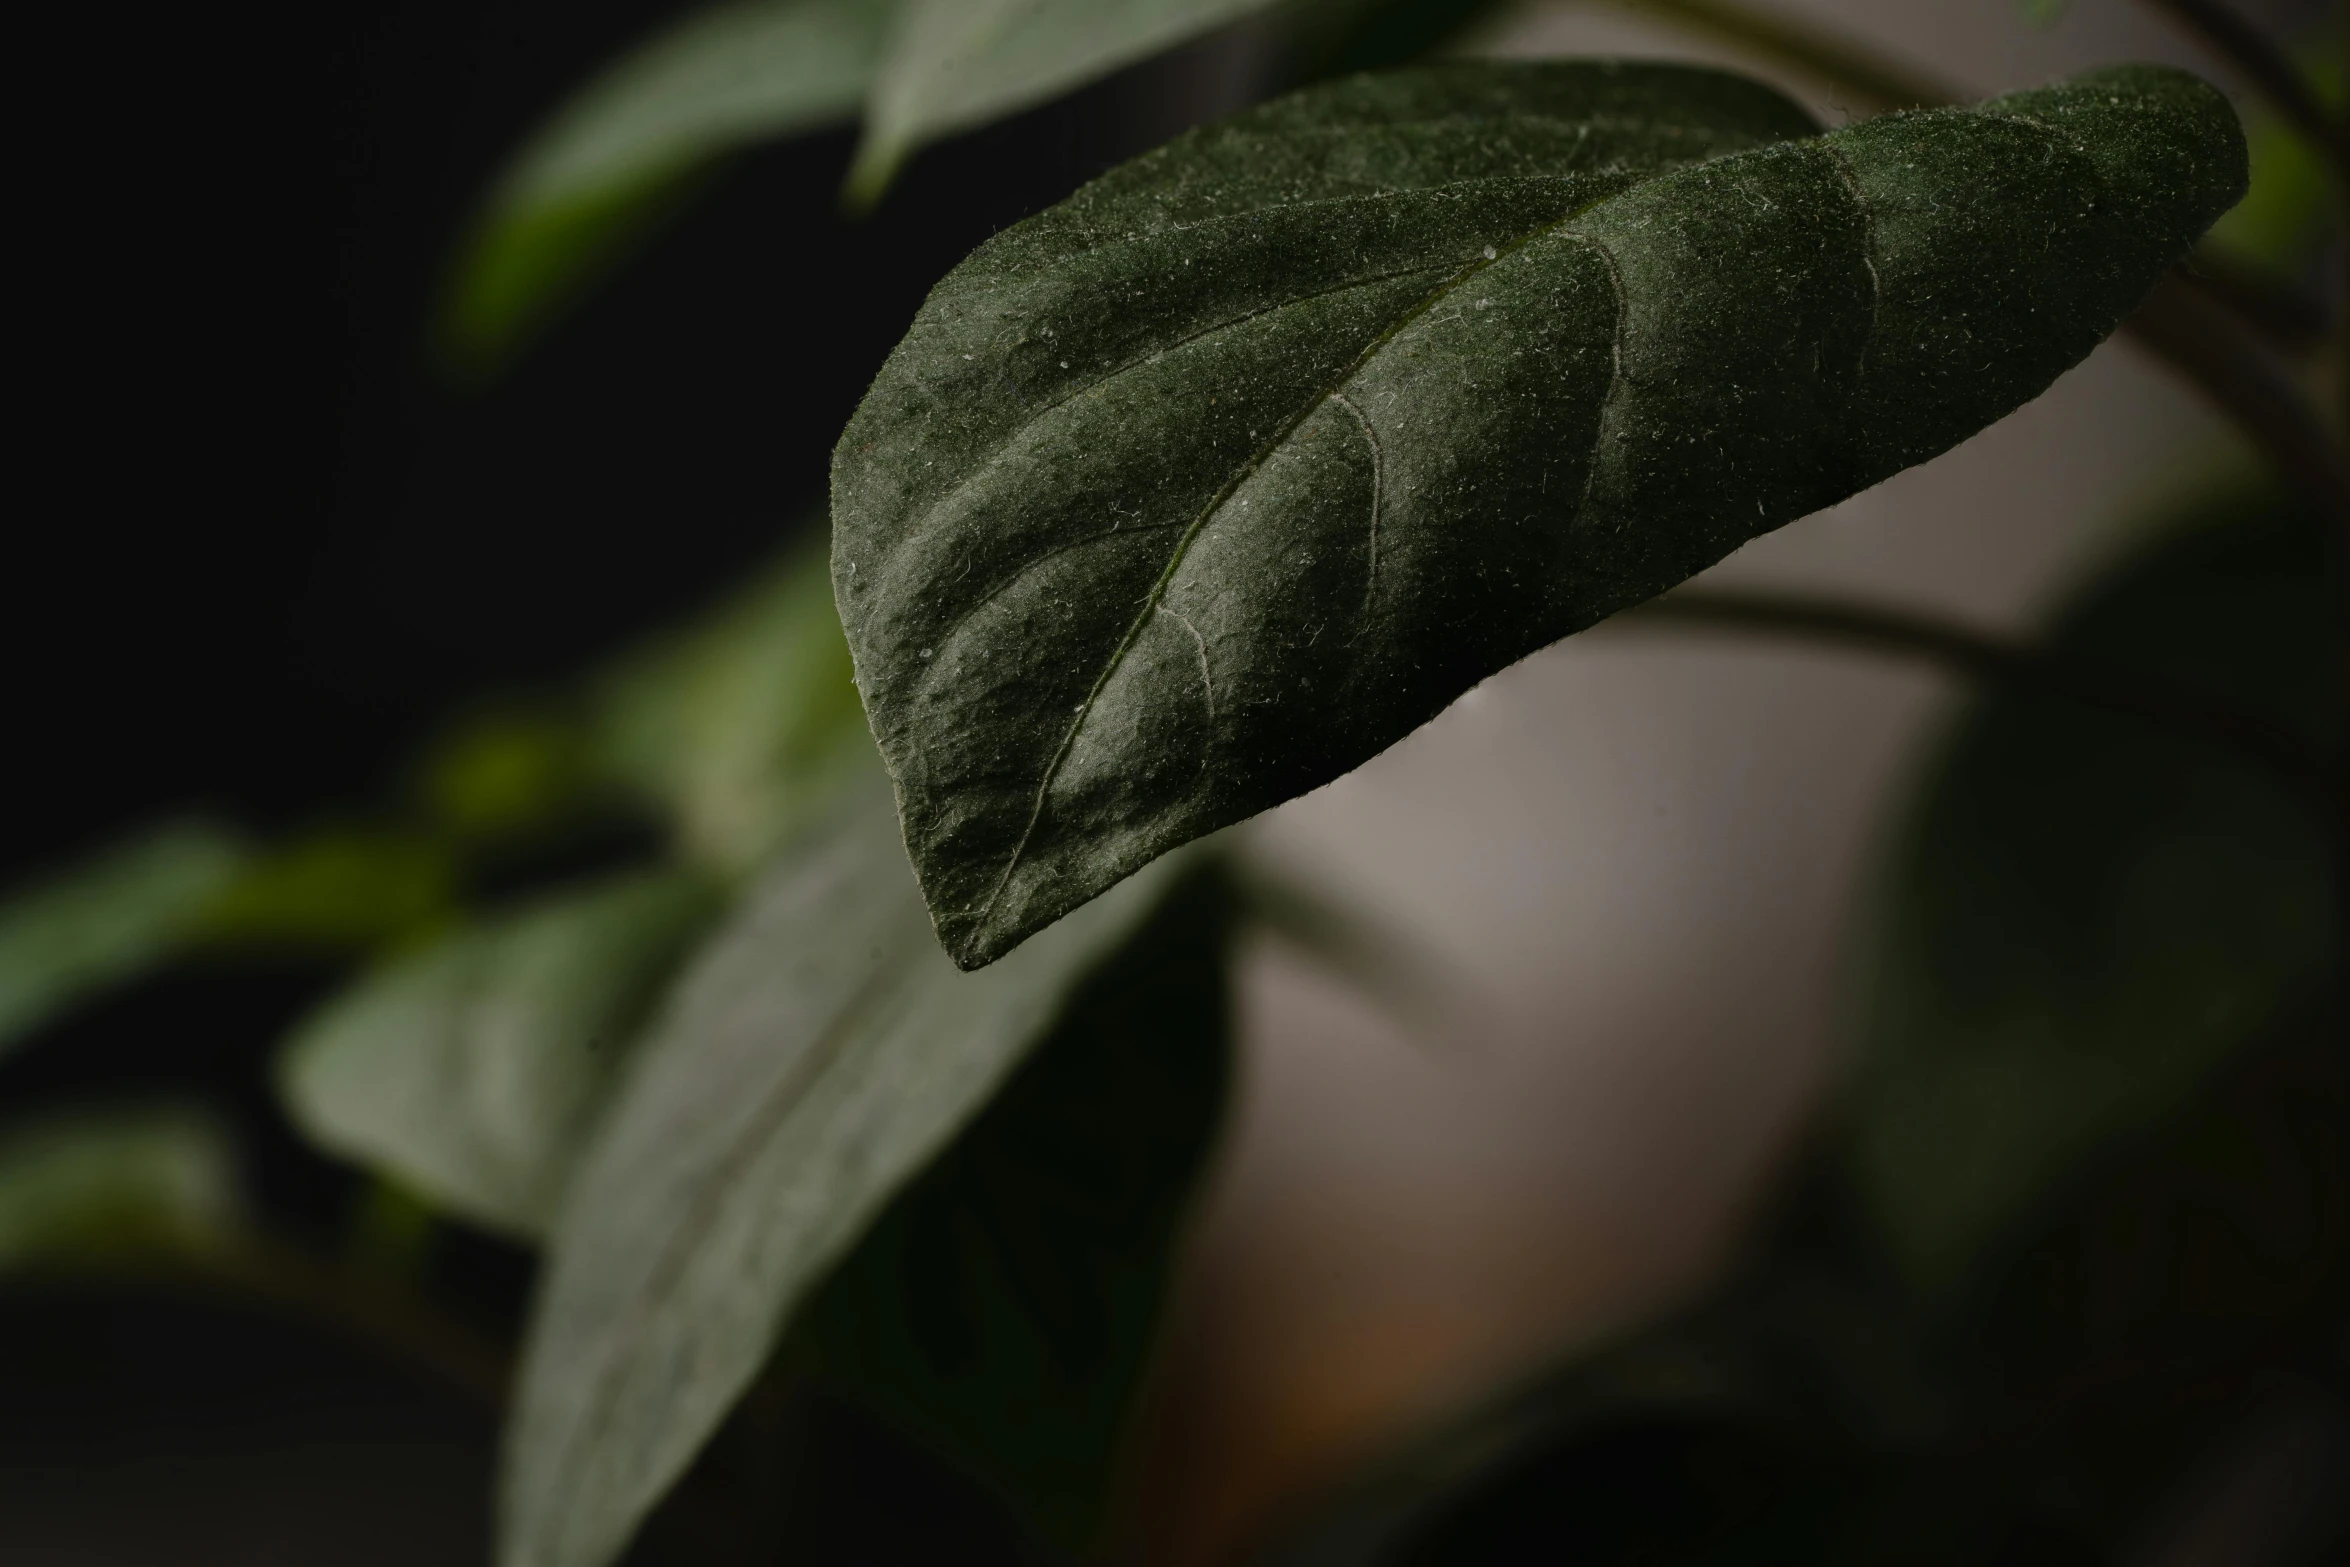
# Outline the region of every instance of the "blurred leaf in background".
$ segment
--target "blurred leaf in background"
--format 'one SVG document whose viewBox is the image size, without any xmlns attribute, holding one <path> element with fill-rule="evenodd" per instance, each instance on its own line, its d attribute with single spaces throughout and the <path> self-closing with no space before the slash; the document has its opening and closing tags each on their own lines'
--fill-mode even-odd
<svg viewBox="0 0 2350 1567">
<path fill-rule="evenodd" d="M 682 976 L 583 1159 L 553 1233 L 509 1434 L 502 1506 L 502 1559 L 513 1567 L 592 1567 L 615 1555 L 757 1376 L 792 1313 L 887 1206 L 980 1110 L 1062 1012 L 1072 990 L 1128 942 L 1173 885 L 1174 871 L 1138 878 L 976 979 L 961 975 L 938 948 L 900 843 L 890 790 L 872 759 L 777 858 Z"/>
<path fill-rule="evenodd" d="M 185 820 L 147 830 L 0 902 L 0 1055 L 7 1052 L 80 998 L 130 979 L 175 952 L 200 911 L 237 877 L 251 853 L 241 839 L 220 825 Z"/>
<path fill-rule="evenodd" d="M 535 838 L 579 815 L 590 805 L 593 784 L 580 725 L 555 712 L 510 705 L 477 712 L 445 734 L 427 750 L 415 782 L 418 800 L 428 818 L 468 845 L 489 845 Z"/>
<path fill-rule="evenodd" d="M 2208 240 L 2218 254 L 2271 274 L 2299 281 L 2315 258 L 2328 231 L 2338 231 L 2339 221 L 2332 195 L 2332 179 L 2318 150 L 2298 131 L 2255 101 L 2244 112 L 2252 182 L 2244 199 L 2215 225 Z M 2350 38 L 2338 16 L 2295 53 L 2303 75 L 2321 101 L 2338 115 L 2350 101 L 2350 81 L 2346 81 L 2345 54 Z"/>
<path fill-rule="evenodd" d="M 537 1238 L 550 1224 L 580 1147 L 661 988 L 718 909 L 715 889 L 694 873 L 634 873 L 555 896 L 407 955 L 346 991 L 296 1033 L 280 1063 L 280 1091 L 292 1119 L 316 1145 L 390 1175 L 461 1217 L 524 1238 Z"/>
<path fill-rule="evenodd" d="M 232 1143 L 222 1127 L 202 1111 L 186 1106 L 160 1106 L 59 1112 L 0 1131 L 0 1273 L 101 1267 L 199 1255 L 231 1242 L 242 1231 L 243 1213 Z"/>
<path fill-rule="evenodd" d="M 478 385 L 493 379 L 684 204 L 727 156 L 751 146 L 865 115 L 865 133 L 848 185 L 851 201 L 870 207 L 921 144 L 1035 105 L 1087 81 L 1273 4 L 1275 0 L 747 0 L 697 13 L 639 46 L 574 95 L 524 144 L 494 186 L 453 267 L 436 326 L 440 359 L 459 383 Z"/>
<path fill-rule="evenodd" d="M 1267 7 L 1272 0 L 902 0 L 865 112 L 864 135 L 848 178 L 848 199 L 861 207 L 876 202 L 909 156 L 924 143 L 1026 108 L 1090 79 Z"/>
<path fill-rule="evenodd" d="M 2100 1147 L 2161 1121 L 2244 1047 L 2327 1002 L 2341 975 L 2336 830 L 2306 801 L 2239 757 L 2131 717 L 2014 685 L 1979 699 L 1936 765 L 1893 858 L 1864 959 L 1859 1046 L 1848 1107 L 1855 1175 L 1895 1254 L 1929 1293 L 1954 1289 L 2036 1197 Z M 2310 518 L 2274 495 L 2240 495 L 2214 502 L 2086 591 L 2057 621 L 2053 645 L 2214 694 L 2343 756 L 2344 716 L 2332 616 L 2327 539 Z"/>
<path fill-rule="evenodd" d="M 1287 10 L 1289 77 L 1303 82 L 1360 71 L 1394 68 L 1437 56 L 1483 22 L 1509 9 L 1510 0 L 1293 0 Z"/>
<path fill-rule="evenodd" d="M 833 604 L 828 562 L 821 545 L 796 550 L 715 615 L 653 645 L 620 664 L 599 686 L 593 744 L 597 769 L 664 811 L 683 857 L 728 875 L 747 873 L 790 832 L 803 813 L 838 786 L 840 774 L 872 755 L 846 643 Z"/>
<path fill-rule="evenodd" d="M 307 955 L 336 955 L 388 950 L 431 937 L 456 918 L 460 866 L 455 848 L 442 834 L 409 827 L 353 824 L 321 827 L 255 857 L 196 912 L 189 934 L 192 941 L 214 948 Z"/>
<path fill-rule="evenodd" d="M 746 0 L 697 13 L 620 59 L 571 98 L 520 150 L 493 190 L 457 261 L 439 323 L 441 357 L 461 380 L 477 383 L 492 378 L 678 209 L 719 159 L 747 145 L 849 119 L 864 100 L 894 8 L 893 0 Z"/>
<path fill-rule="evenodd" d="M 1229 1070 L 1229 949 L 1233 902 L 1220 870 L 1209 866 L 1175 889 L 1121 953 L 1085 980 L 1052 1032 L 954 1144 L 898 1197 L 810 1305 L 798 1334 L 819 1374 L 1004 1496 L 1040 1535 L 1075 1555 L 1099 1544 L 1183 1221 L 1220 1126 Z"/>
<path fill-rule="evenodd" d="M 1941 1314 L 1936 1352 L 1965 1411 L 1943 1462 L 1920 1466 L 1868 1545 L 1881 1560 L 1902 1540 L 1929 1533 L 1962 1542 L 2004 1513 L 2010 1530 L 2066 1534 L 2094 1542 L 2107 1559 L 2156 1560 L 2197 1489 L 2226 1467 L 2236 1435 L 2284 1402 L 2308 1405 L 2342 1452 L 2350 1453 L 2350 1406 L 2339 1393 L 2350 1301 L 2350 1074 L 2340 1013 L 2324 1012 L 2257 1039 L 2156 1125 L 2133 1128 L 2043 1197 L 1968 1291 L 1963 1310 Z M 2280 1566 L 2341 1560 L 2350 1548 L 2342 1497 L 2280 1495 L 2274 1485 L 2233 1505 L 2227 1561 Z"/>
</svg>

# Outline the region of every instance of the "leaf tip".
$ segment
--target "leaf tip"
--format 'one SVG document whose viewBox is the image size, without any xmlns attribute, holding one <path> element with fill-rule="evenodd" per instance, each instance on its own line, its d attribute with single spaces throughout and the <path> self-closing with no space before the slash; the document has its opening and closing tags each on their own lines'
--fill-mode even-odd
<svg viewBox="0 0 2350 1567">
<path fill-rule="evenodd" d="M 911 149 L 901 138 L 877 136 L 869 131 L 860 143 L 844 182 L 840 198 L 841 210 L 846 217 L 859 220 L 869 217 L 880 205 L 907 160 Z"/>
</svg>

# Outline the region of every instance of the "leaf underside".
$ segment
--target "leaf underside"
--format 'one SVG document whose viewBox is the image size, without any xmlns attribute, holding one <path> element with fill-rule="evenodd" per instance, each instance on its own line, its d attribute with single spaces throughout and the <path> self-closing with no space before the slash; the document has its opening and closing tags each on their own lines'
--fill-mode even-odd
<svg viewBox="0 0 2350 1567">
<path fill-rule="evenodd" d="M 1695 574 L 1748 540 L 1938 453 L 2031 398 L 2093 347 L 2243 187 L 2242 139 L 2224 99 L 2181 72 L 2129 66 L 1970 109 L 1889 116 L 1824 136 L 1784 98 L 1739 77 L 1677 66 L 1575 62 L 1437 67 L 1319 87 L 1180 138 L 985 244 L 936 290 L 847 429 L 834 457 L 834 584 L 871 723 L 898 788 L 903 830 L 941 941 L 961 966 L 981 966 L 1168 849 L 1313 788 L 1367 760 L 1499 668 Z"/>
<path fill-rule="evenodd" d="M 281 1094 L 290 1116 L 318 1145 L 380 1169 L 472 1221 L 530 1239 L 546 1229 L 595 1114 L 660 986 L 710 919 L 717 898 L 702 878 L 674 871 L 625 876 L 438 943 L 357 984 L 307 1023 L 289 1044 L 280 1069 Z"/>
<path fill-rule="evenodd" d="M 1181 1225 L 1221 1120 L 1228 1069 L 1228 942 L 1233 897 L 1213 865 L 1187 877 L 1116 957 L 1087 978 L 1057 1025 L 951 1148 L 900 1195 L 808 1306 L 799 1337 L 819 1374 L 1004 1497 L 1035 1532 L 1078 1557 L 1098 1542 L 1157 1325 Z"/>
<path fill-rule="evenodd" d="M 1054 1022 L 1071 990 L 1125 942 L 1169 886 L 1165 875 L 1146 876 L 986 976 L 963 976 L 936 951 L 876 771 L 768 869 L 680 979 L 574 1173 L 552 1239 L 508 1435 L 500 1561 L 508 1567 L 592 1567 L 613 1558 L 759 1372 L 791 1314 L 906 1184 L 943 1149 Z"/>
</svg>

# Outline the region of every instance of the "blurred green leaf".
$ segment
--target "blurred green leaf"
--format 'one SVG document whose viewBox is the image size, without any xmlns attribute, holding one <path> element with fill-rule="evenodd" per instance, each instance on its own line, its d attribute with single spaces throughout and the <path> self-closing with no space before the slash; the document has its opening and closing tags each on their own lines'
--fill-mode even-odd
<svg viewBox="0 0 2350 1567">
<path fill-rule="evenodd" d="M 232 1145 L 224 1129 L 202 1112 L 187 1107 L 161 1106 L 58 1114 L 0 1131 L 0 1273 L 97 1266 L 198 1254 L 231 1242 L 240 1230 L 242 1209 Z"/>
<path fill-rule="evenodd" d="M 337 953 L 397 947 L 435 934 L 455 918 L 458 868 L 453 847 L 437 835 L 392 828 L 351 826 L 323 828 L 252 860 L 195 913 L 190 939 L 218 948 Z"/>
<path fill-rule="evenodd" d="M 922 144 L 1036 104 L 1100 75 L 1262 9 L 1273 0 L 903 0 L 867 102 L 864 137 L 849 177 L 849 200 L 867 207 L 879 199 L 907 158 Z"/>
<path fill-rule="evenodd" d="M 2298 280 L 2314 257 L 2327 232 L 2338 229 L 2332 179 L 2318 151 L 2292 127 L 2256 103 L 2244 115 L 2251 181 L 2245 198 L 2213 227 L 2208 242 L 2223 255 Z M 2321 101 L 2338 114 L 2350 100 L 2344 62 L 2346 34 L 2338 22 L 2297 51 L 2297 60 Z"/>
<path fill-rule="evenodd" d="M 434 820 L 470 843 L 510 840 L 545 832 L 578 812 L 590 783 L 578 725 L 546 711 L 501 710 L 478 714 L 441 737 L 426 754 L 417 783 L 422 806 Z"/>
<path fill-rule="evenodd" d="M 715 913 L 716 894 L 697 876 L 672 872 L 636 874 L 541 901 L 523 912 L 451 936 L 358 982 L 300 1028 L 280 1061 L 280 1090 L 293 1121 L 318 1145 L 389 1174 L 459 1216 L 527 1238 L 549 1226 L 577 1153 L 646 1013 L 689 946 Z"/>
<path fill-rule="evenodd" d="M 164 825 L 117 844 L 42 883 L 18 891 L 0 904 L 0 1055 L 5 1053 L 82 997 L 136 977 L 175 951 L 195 912 L 236 874 L 249 852 L 237 837 L 215 824 L 193 821 Z"/>
<path fill-rule="evenodd" d="M 2283 1024 L 2337 982 L 2342 938 L 2334 841 L 2311 805 L 2232 757 L 2133 719 L 2013 687 L 1979 701 L 1939 760 L 1894 854 L 1865 964 L 1858 1058 L 1849 1103 L 1855 1174 L 1893 1248 L 1917 1282 L 1937 1294 L 1955 1286 L 2037 1196 L 2104 1146 L 2162 1120 L 2246 1043 Z M 2339 756 L 2345 721 L 2324 537 L 2311 522 L 2272 498 L 2240 497 L 2220 503 L 2123 563 L 2061 615 L 2054 645 L 2201 687 L 2298 729 Z"/>
<path fill-rule="evenodd" d="M 889 792 L 876 764 L 774 865 L 683 976 L 582 1161 L 559 1217 L 529 1339 L 506 1457 L 500 1559 L 510 1567 L 598 1567 L 614 1557 L 756 1376 L 790 1315 L 905 1186 L 950 1143 L 1061 1014 L 1071 992 L 1138 929 L 1172 883 L 1158 874 L 1097 903 L 981 976 L 962 976 L 937 947 L 899 840 Z"/>
<path fill-rule="evenodd" d="M 1456 42 L 1478 24 L 1504 11 L 1510 0 L 1293 0 L 1287 8 L 1289 45 L 1296 78 L 1312 79 L 1401 66 L 1428 58 Z"/>
<path fill-rule="evenodd" d="M 947 1152 L 898 1197 L 808 1307 L 801 1335 L 822 1375 L 1004 1495 L 1040 1534 L 1075 1554 L 1099 1542 L 1128 1422 L 1155 1334 L 1179 1230 L 1221 1119 L 1228 1074 L 1230 893 L 1211 869 L 1172 893 L 1124 951 L 1083 982 L 1058 1025 Z"/>
<path fill-rule="evenodd" d="M 2000 1510 L 2025 1520 L 2037 1515 L 2094 1541 L 2106 1561 L 2139 1549 L 2184 1482 L 2269 1401 L 2338 1356 L 2350 1305 L 2350 1062 L 2339 1014 L 2322 1005 L 2269 1034 L 2196 1088 L 2161 1124 L 2137 1129 L 2044 1196 L 1943 1328 L 1948 1375 L 1970 1406 L 1965 1439 L 1949 1444 L 1956 1461 L 1914 1478 L 1910 1489 L 1944 1518 Z M 1917 1522 L 1914 1501 L 1878 1539 L 1877 1561 Z"/>
<path fill-rule="evenodd" d="M 692 860 L 730 874 L 747 871 L 785 837 L 813 801 L 824 798 L 844 769 L 872 753 L 821 546 L 795 552 L 708 621 L 667 639 L 622 664 L 602 685 L 596 743 L 601 770 L 666 810 L 681 851 Z"/>
<path fill-rule="evenodd" d="M 619 263 L 663 217 L 676 209 L 718 157 L 747 145 L 849 118 L 866 95 L 894 0 L 745 0 L 697 13 L 623 57 L 566 103 L 528 142 L 502 175 L 455 269 L 439 322 L 443 351 L 455 370 L 473 380 L 495 375 L 540 331 Z"/>
</svg>

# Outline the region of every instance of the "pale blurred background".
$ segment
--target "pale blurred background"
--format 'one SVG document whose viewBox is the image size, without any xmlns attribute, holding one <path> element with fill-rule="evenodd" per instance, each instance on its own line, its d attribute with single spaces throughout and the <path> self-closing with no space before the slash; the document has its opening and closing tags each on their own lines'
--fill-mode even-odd
<svg viewBox="0 0 2350 1567">
<path fill-rule="evenodd" d="M 1740 1223 L 1826 1086 L 1838 1041 L 1839 979 L 1876 848 L 1959 686 L 1917 664 L 1686 627 L 1603 627 L 1510 668 L 1373 763 L 1256 824 L 1260 852 L 1325 880 L 1437 955 L 1451 992 L 1427 1018 L 1400 1018 L 1272 946 L 1245 965 L 1245 1103 L 1205 1215 L 1161 1394 L 1166 1466 L 1140 1532 L 1152 1564 L 1203 1561 L 1247 1538 L 1290 1497 L 1508 1376 L 1701 1285 L 1739 1239 Z M 1939 459 L 1743 548 L 1700 583 L 1812 589 L 2018 631 L 2122 534 L 2242 449 L 2193 391 L 2125 340 L 2113 340 L 2031 405 Z M 2081 0 L 2050 17 L 2014 0 L 1778 0 L 1974 97 L 2121 60 L 2170 61 L 2234 85 L 2176 29 L 2135 0 Z M 1793 90 L 1831 125 L 1848 118 L 1835 93 L 1653 19 L 1594 3 L 1553 3 L 1509 13 L 1473 45 L 1478 54 L 1671 56 L 1733 63 Z M 2306 19 L 2316 7 L 2268 5 L 2270 20 Z"/>
</svg>

